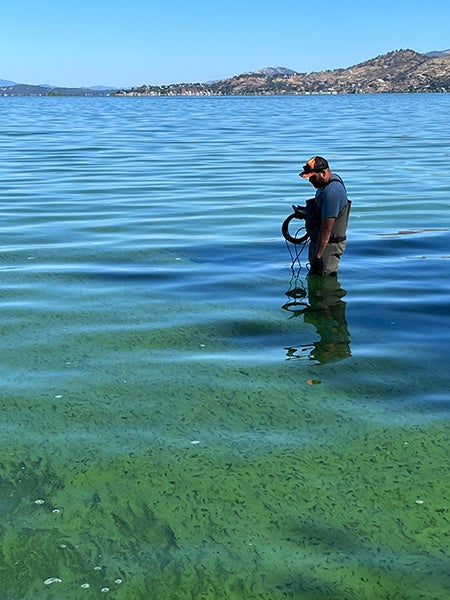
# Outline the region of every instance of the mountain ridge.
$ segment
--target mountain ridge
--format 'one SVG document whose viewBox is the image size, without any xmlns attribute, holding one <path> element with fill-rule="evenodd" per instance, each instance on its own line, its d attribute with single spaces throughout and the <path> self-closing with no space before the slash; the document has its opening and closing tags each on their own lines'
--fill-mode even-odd
<svg viewBox="0 0 450 600">
<path fill-rule="evenodd" d="M 400 93 L 450 92 L 450 50 L 434 51 L 422 54 L 410 49 L 401 49 L 389 52 L 345 68 L 302 73 L 285 67 L 265 67 L 258 70 L 239 74 L 228 78 L 200 83 L 178 83 L 160 86 L 147 84 L 126 89 L 109 88 L 102 86 L 75 88 L 68 88 L 52 86 L 20 84 L 5 80 L 0 80 L 0 95 L 9 96 L 130 96 L 235 95 L 288 95 L 311 94 Z"/>
<path fill-rule="evenodd" d="M 435 57 L 440 57 L 450 55 L 450 49 L 446 49 L 448 50 L 440 51 L 432 51 L 428 52 L 425 54 L 426 56 L 434 58 Z"/>
<path fill-rule="evenodd" d="M 401 49 L 392 51 L 349 67 L 316 72 L 302 73 L 281 67 L 261 69 L 257 71 L 244 73 L 208 84 L 197 83 L 193 84 L 173 84 L 166 86 L 152 86 L 146 85 L 128 90 L 119 90 L 118 95 L 287 95 L 312 94 L 398 93 L 450 92 L 450 51 L 439 51 L 439 56 L 428 56 L 409 49 Z M 268 70 L 274 69 L 274 74 L 267 74 Z"/>
<path fill-rule="evenodd" d="M 45 84 L 37 85 L 13 83 L 12 85 L 2 85 L 1 80 L 0 81 L 0 96 L 107 96 L 114 95 L 117 89 L 118 88 L 109 88 L 102 86 L 95 86 L 88 88 L 83 87 L 81 88 L 69 88 L 53 86 Z"/>
</svg>

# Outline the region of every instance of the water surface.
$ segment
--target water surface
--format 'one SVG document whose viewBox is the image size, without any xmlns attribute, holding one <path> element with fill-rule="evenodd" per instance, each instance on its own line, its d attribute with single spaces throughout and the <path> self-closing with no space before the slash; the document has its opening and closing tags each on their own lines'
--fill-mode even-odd
<svg viewBox="0 0 450 600">
<path fill-rule="evenodd" d="M 226 98 L 0 98 L 0 192 L 2 204 L 0 270 L 2 311 L 0 458 L 0 580 L 4 599 L 95 598 L 105 594 L 118 599 L 256 599 L 357 600 L 379 598 L 443 600 L 450 592 L 448 551 L 449 277 L 449 96 L 404 95 Z M 291 257 L 279 230 L 291 207 L 314 195 L 311 186 L 297 176 L 303 163 L 319 152 L 345 180 L 353 201 L 348 246 L 337 281 L 309 285 L 303 252 L 291 271 Z"/>
</svg>

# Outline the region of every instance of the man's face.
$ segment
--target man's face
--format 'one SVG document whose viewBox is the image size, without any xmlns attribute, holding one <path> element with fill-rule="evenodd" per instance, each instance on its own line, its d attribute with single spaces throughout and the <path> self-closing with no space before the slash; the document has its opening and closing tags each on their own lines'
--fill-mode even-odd
<svg viewBox="0 0 450 600">
<path fill-rule="evenodd" d="M 324 171 L 317 173 L 313 173 L 309 178 L 310 183 L 316 188 L 320 188 L 325 186 L 326 184 L 326 176 Z"/>
</svg>

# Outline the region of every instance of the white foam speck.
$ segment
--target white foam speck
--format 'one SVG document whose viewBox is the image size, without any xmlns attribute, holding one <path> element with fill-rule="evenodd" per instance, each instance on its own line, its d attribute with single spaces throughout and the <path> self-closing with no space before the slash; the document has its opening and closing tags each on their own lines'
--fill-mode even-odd
<svg viewBox="0 0 450 600">
<path fill-rule="evenodd" d="M 59 578 L 55 577 L 49 577 L 51 578 L 47 578 L 44 582 L 45 585 L 50 585 L 54 583 L 62 582 L 63 581 Z"/>
</svg>

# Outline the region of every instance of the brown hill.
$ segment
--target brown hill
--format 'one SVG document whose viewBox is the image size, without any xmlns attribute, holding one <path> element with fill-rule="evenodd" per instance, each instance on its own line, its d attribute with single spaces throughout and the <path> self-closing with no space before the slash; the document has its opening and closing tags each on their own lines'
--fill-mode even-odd
<svg viewBox="0 0 450 600">
<path fill-rule="evenodd" d="M 151 86 L 147 85 L 117 92 L 121 95 L 270 95 L 374 93 L 429 92 L 450 92 L 450 55 L 446 54 L 435 57 L 422 54 L 409 49 L 393 51 L 347 68 L 307 73 L 299 73 L 281 69 L 270 75 L 265 69 L 256 72 L 240 74 L 228 79 L 218 81 L 208 84 L 174 84 L 166 86 Z"/>
</svg>

